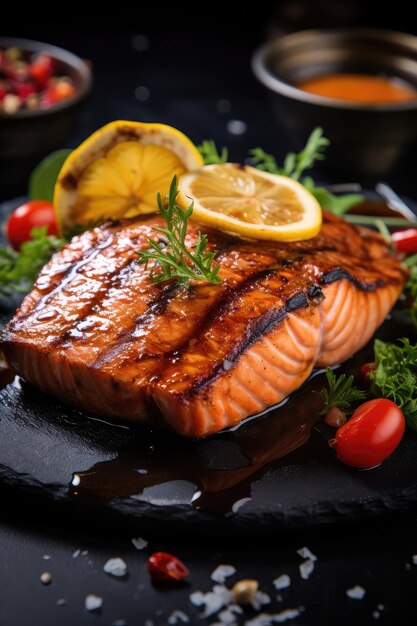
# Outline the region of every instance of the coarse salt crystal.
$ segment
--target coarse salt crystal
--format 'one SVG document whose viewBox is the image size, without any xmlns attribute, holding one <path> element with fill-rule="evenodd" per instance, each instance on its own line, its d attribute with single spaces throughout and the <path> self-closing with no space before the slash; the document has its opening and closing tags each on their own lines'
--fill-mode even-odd
<svg viewBox="0 0 417 626">
<path fill-rule="evenodd" d="M 381 611 L 385 610 L 385 606 L 381 603 L 377 604 L 377 608 L 380 612 Z"/>
<path fill-rule="evenodd" d="M 127 624 L 126 620 L 122 619 L 118 619 L 114 621 L 113 621 L 111 625 L 112 626 L 127 626 Z"/>
<path fill-rule="evenodd" d="M 138 538 L 132 538 L 131 541 L 134 546 L 137 550 L 141 550 L 147 547 L 148 545 L 148 541 L 141 537 L 136 537 Z"/>
<path fill-rule="evenodd" d="M 45 554 L 45 556 L 44 554 L 42 558 L 44 559 L 42 560 L 49 560 L 51 559 L 50 555 Z"/>
<path fill-rule="evenodd" d="M 122 577 L 126 575 L 127 571 L 127 565 L 124 560 L 118 557 L 116 557 L 108 560 L 103 567 L 103 570 L 108 574 L 112 575 L 116 577 Z"/>
<path fill-rule="evenodd" d="M 317 561 L 317 556 L 312 553 L 308 547 L 304 546 L 303 547 L 297 550 L 297 554 L 300 556 L 304 559 L 309 559 L 312 561 Z"/>
<path fill-rule="evenodd" d="M 302 579 L 307 580 L 313 572 L 315 566 L 314 561 L 310 559 L 306 559 L 306 560 L 302 562 L 299 566 L 300 575 Z"/>
<path fill-rule="evenodd" d="M 176 624 L 183 623 L 187 623 L 190 621 L 189 618 L 183 611 L 179 610 L 174 610 L 170 615 L 167 620 L 169 625 L 171 625 L 175 626 Z"/>
<path fill-rule="evenodd" d="M 67 600 L 63 598 L 59 598 L 56 603 L 58 607 L 59 606 L 65 606 L 67 604 Z"/>
<path fill-rule="evenodd" d="M 278 613 L 274 614 L 269 614 L 263 613 L 249 620 L 245 621 L 245 626 L 270 626 L 277 623 L 283 623 L 289 620 L 292 620 L 299 616 L 303 610 L 303 606 L 298 608 L 294 608 L 286 609 Z"/>
<path fill-rule="evenodd" d="M 237 605 L 230 605 L 224 610 L 219 613 L 218 617 L 221 623 L 230 626 L 236 622 L 236 614 L 240 614 L 243 613 L 243 609 Z"/>
<path fill-rule="evenodd" d="M 412 563 L 415 565 L 417 565 L 417 554 L 416 554 L 412 556 Z"/>
<path fill-rule="evenodd" d="M 236 573 L 236 569 L 234 566 L 221 564 L 213 571 L 211 575 L 211 579 L 215 582 L 220 583 L 224 583 L 226 579 Z"/>
<path fill-rule="evenodd" d="M 72 557 L 72 558 L 76 558 L 81 554 L 81 550 L 79 549 L 77 549 L 73 552 Z"/>
<path fill-rule="evenodd" d="M 199 591 L 193 592 L 190 596 L 190 602 L 196 606 L 204 606 L 204 610 L 200 617 L 208 617 L 218 612 L 222 608 L 229 605 L 232 600 L 232 592 L 223 585 L 215 585 L 212 590 L 206 593 Z"/>
<path fill-rule="evenodd" d="M 260 610 L 260 608 L 264 605 L 268 604 L 271 602 L 271 598 L 268 594 L 261 591 L 257 591 L 255 595 L 255 597 L 251 603 L 252 607 L 256 610 Z"/>
<path fill-rule="evenodd" d="M 366 594 L 366 590 L 362 587 L 360 585 L 356 585 L 351 588 L 347 590 L 346 589 L 346 594 L 349 598 L 357 600 L 362 600 Z"/>
<path fill-rule="evenodd" d="M 376 610 L 372 613 L 373 620 L 374 619 L 379 619 L 380 615 L 380 612 Z"/>
<path fill-rule="evenodd" d="M 88 550 L 86 549 L 82 551 L 81 554 L 83 556 L 88 556 Z"/>
<path fill-rule="evenodd" d="M 102 607 L 103 603 L 103 598 L 94 594 L 88 594 L 85 599 L 85 609 L 88 611 L 93 611 L 98 610 Z"/>
<path fill-rule="evenodd" d="M 276 590 L 281 590 L 290 586 L 291 585 L 291 581 L 290 577 L 286 574 L 283 574 L 274 580 L 273 579 L 273 584 Z"/>
</svg>

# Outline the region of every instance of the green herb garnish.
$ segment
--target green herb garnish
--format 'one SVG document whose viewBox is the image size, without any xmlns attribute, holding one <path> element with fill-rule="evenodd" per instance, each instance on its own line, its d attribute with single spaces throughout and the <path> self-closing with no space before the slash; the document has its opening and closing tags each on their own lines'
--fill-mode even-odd
<svg viewBox="0 0 417 626">
<path fill-rule="evenodd" d="M 40 270 L 49 260 L 54 252 L 60 249 L 65 242 L 57 237 L 47 235 L 47 226 L 39 228 L 34 228 L 31 232 L 32 239 L 22 244 L 20 251 L 16 251 L 7 247 L 0 247 L 0 296 L 5 297 L 9 297 L 15 294 L 20 294 L 28 292 L 32 287 L 35 280 Z"/>
<path fill-rule="evenodd" d="M 407 337 L 400 340 L 400 345 L 389 343 L 385 343 L 377 339 L 374 342 L 376 369 L 369 374 L 372 381 L 372 391 L 374 395 L 385 397 L 391 400 L 400 407 L 404 414 L 407 424 L 412 430 L 417 431 L 417 345 L 411 345 Z"/>
<path fill-rule="evenodd" d="M 166 222 L 167 228 L 153 227 L 155 231 L 159 232 L 162 236 L 158 241 L 148 238 L 148 242 L 151 249 L 137 252 L 140 264 L 148 264 L 151 260 L 154 264 L 151 270 L 151 275 L 154 283 L 158 283 L 173 280 L 188 288 L 190 279 L 205 281 L 215 284 L 221 284 L 219 274 L 220 264 L 213 265 L 215 252 L 207 251 L 207 235 L 198 234 L 197 243 L 190 248 L 186 247 L 186 240 L 188 221 L 193 212 L 193 203 L 185 210 L 175 202 L 178 195 L 177 179 L 175 175 L 171 183 L 166 208 L 159 192 L 157 196 L 158 210 Z"/>
<path fill-rule="evenodd" d="M 220 153 L 213 140 L 205 140 L 197 147 L 204 161 L 205 165 L 226 163 L 228 160 L 228 149 L 225 147 L 223 147 Z"/>
<path fill-rule="evenodd" d="M 320 394 L 323 401 L 323 409 L 319 415 L 326 415 L 331 407 L 336 406 L 342 411 L 347 414 L 352 412 L 351 405 L 353 403 L 365 399 L 366 395 L 364 391 L 358 389 L 353 385 L 354 379 L 352 375 L 347 378 L 345 373 L 337 377 L 329 366 L 326 370 L 326 375 L 328 387 L 320 390 Z"/>
<path fill-rule="evenodd" d="M 410 274 L 409 279 L 406 285 L 406 291 L 408 291 L 409 298 L 411 302 L 408 311 L 410 317 L 412 322 L 417 330 L 417 253 L 405 259 L 404 263 L 408 266 L 410 270 Z"/>
<path fill-rule="evenodd" d="M 363 201 L 363 196 L 359 194 L 346 194 L 337 196 L 324 188 L 316 186 L 313 179 L 309 176 L 301 177 L 304 171 L 310 169 L 316 161 L 323 160 L 325 157 L 324 153 L 329 144 L 329 140 L 323 136 L 322 128 L 318 127 L 313 130 L 304 148 L 298 153 L 291 152 L 285 157 L 283 167 L 279 166 L 274 156 L 268 154 L 260 148 L 254 148 L 250 153 L 254 165 L 259 169 L 275 174 L 287 176 L 300 181 L 316 198 L 323 209 L 338 215 L 342 215 L 349 209 Z"/>
</svg>

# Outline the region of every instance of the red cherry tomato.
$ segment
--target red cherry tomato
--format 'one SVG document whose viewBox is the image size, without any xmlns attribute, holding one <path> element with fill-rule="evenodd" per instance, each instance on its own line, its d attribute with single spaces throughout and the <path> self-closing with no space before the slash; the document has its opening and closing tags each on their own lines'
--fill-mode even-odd
<svg viewBox="0 0 417 626">
<path fill-rule="evenodd" d="M 31 230 L 35 227 L 48 226 L 47 234 L 52 235 L 58 235 L 57 225 L 53 206 L 50 202 L 42 200 L 34 200 L 26 203 L 17 208 L 9 217 L 6 223 L 5 229 L 6 235 L 10 243 L 15 249 L 19 248 L 21 244 L 30 239 Z"/>
<path fill-rule="evenodd" d="M 338 458 L 344 463 L 359 468 L 370 468 L 378 465 L 394 451 L 401 441 L 405 428 L 405 421 L 403 413 L 396 404 L 386 398 L 378 398 L 364 403 L 356 409 L 349 421 L 337 431 L 334 447 Z"/>
<path fill-rule="evenodd" d="M 398 231 L 392 233 L 392 240 L 397 250 L 404 253 L 409 254 L 417 252 L 417 228 L 409 228 L 409 229 Z"/>
<path fill-rule="evenodd" d="M 173 555 L 163 552 L 156 552 L 149 557 L 148 564 L 148 570 L 153 579 L 161 581 L 166 580 L 172 580 L 179 581 L 184 579 L 190 572 L 183 562 Z"/>
</svg>

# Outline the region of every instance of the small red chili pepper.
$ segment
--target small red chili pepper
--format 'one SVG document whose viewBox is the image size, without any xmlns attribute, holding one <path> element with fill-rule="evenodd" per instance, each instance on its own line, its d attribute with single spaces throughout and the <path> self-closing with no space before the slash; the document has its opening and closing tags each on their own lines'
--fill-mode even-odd
<svg viewBox="0 0 417 626">
<path fill-rule="evenodd" d="M 148 570 L 152 578 L 159 581 L 168 580 L 174 580 L 179 581 L 188 576 L 189 571 L 183 562 L 173 555 L 165 552 L 156 552 L 149 557 L 148 564 Z"/>
<path fill-rule="evenodd" d="M 392 240 L 397 251 L 409 254 L 417 252 L 417 228 L 409 228 L 409 229 L 397 231 L 392 233 Z"/>
</svg>

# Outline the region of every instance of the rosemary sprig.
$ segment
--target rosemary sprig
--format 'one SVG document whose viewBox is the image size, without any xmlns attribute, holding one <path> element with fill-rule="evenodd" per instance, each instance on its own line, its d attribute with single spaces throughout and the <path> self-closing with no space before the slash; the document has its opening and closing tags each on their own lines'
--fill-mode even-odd
<svg viewBox="0 0 417 626">
<path fill-rule="evenodd" d="M 354 379 L 352 375 L 347 378 L 345 373 L 337 377 L 329 366 L 326 370 L 326 375 L 328 387 L 320 390 L 320 394 L 323 401 L 323 409 L 320 414 L 325 415 L 332 406 L 336 406 L 345 413 L 351 412 L 351 403 L 362 400 L 366 398 L 365 392 L 354 387 L 353 383 Z"/>
<path fill-rule="evenodd" d="M 197 147 L 204 161 L 205 165 L 226 163 L 228 160 L 228 149 L 225 147 L 223 147 L 220 153 L 214 141 L 212 140 L 205 140 Z"/>
<path fill-rule="evenodd" d="M 167 203 L 165 207 L 159 192 L 157 198 L 159 211 L 167 224 L 166 228 L 158 227 L 152 228 L 163 236 L 158 241 L 148 237 L 150 249 L 137 252 L 140 264 L 147 264 L 152 261 L 151 275 L 154 283 L 158 283 L 173 280 L 185 287 L 189 286 L 190 279 L 210 282 L 214 284 L 221 284 L 219 274 L 220 264 L 213 265 L 216 252 L 207 251 L 207 235 L 199 233 L 196 244 L 191 248 L 187 248 L 185 241 L 187 233 L 188 221 L 193 212 L 192 202 L 185 211 L 176 201 L 178 194 L 177 179 L 175 175 L 170 186 Z"/>
</svg>

